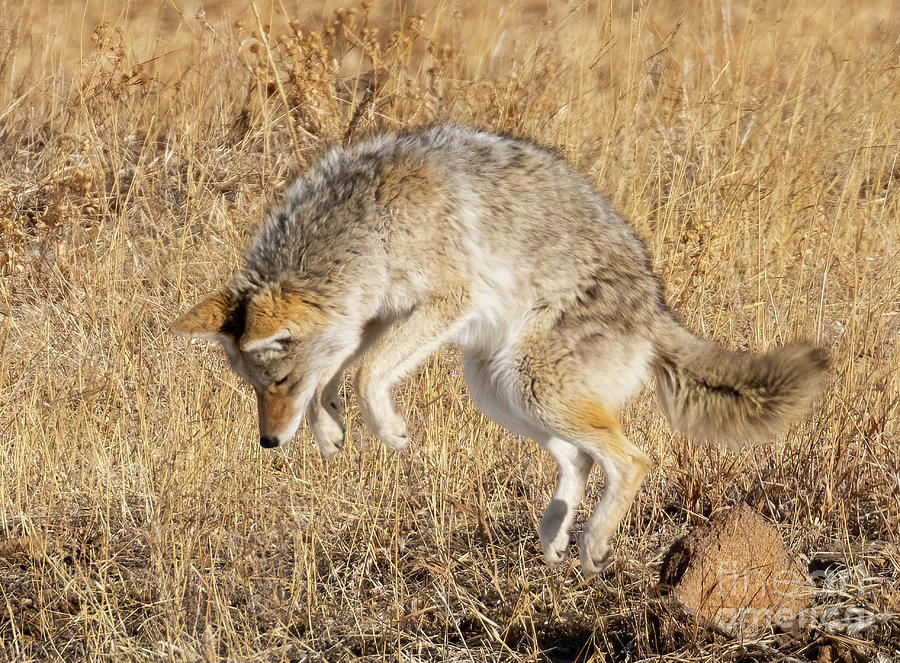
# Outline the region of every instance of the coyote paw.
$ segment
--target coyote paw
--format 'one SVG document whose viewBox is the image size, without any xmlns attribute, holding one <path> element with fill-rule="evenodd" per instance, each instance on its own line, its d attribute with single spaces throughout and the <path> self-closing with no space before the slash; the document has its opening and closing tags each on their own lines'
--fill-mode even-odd
<svg viewBox="0 0 900 663">
<path fill-rule="evenodd" d="M 330 413 L 324 416 L 317 417 L 313 426 L 313 433 L 318 445 L 321 455 L 326 459 L 334 458 L 342 449 L 344 444 L 345 434 L 344 428 L 340 420 L 333 417 Z"/>
<path fill-rule="evenodd" d="M 570 542 L 566 517 L 571 508 L 564 501 L 554 498 L 548 506 L 543 515 L 539 528 L 541 546 L 546 562 L 550 565 L 558 564 L 567 558 Z"/>
<path fill-rule="evenodd" d="M 327 442 L 319 441 L 318 442 L 320 453 L 324 459 L 329 460 L 335 457 L 342 450 L 344 442 L 343 434 L 339 439 L 332 440 Z"/>
<path fill-rule="evenodd" d="M 401 450 L 408 446 L 409 438 L 406 422 L 398 417 L 394 420 L 389 422 L 380 422 L 373 431 L 376 437 L 384 443 L 389 448 L 393 450 Z"/>
<path fill-rule="evenodd" d="M 406 447 L 409 442 L 407 426 L 403 418 L 398 415 L 391 406 L 389 398 L 379 398 L 371 393 L 368 397 L 360 396 L 360 410 L 363 420 L 373 435 L 389 448 L 395 450 L 400 450 Z"/>
<path fill-rule="evenodd" d="M 408 433 L 404 431 L 402 434 L 395 434 L 383 431 L 381 431 L 375 435 L 389 448 L 393 450 L 401 450 L 407 447 L 409 443 Z"/>
<path fill-rule="evenodd" d="M 541 545 L 545 560 L 548 565 L 553 566 L 563 562 L 568 556 L 569 542 L 568 535 L 563 539 L 559 537 L 553 540 L 547 541 L 542 540 Z"/>
<path fill-rule="evenodd" d="M 587 537 L 582 538 L 580 554 L 582 573 L 587 577 L 599 574 L 608 568 L 613 559 L 608 541 L 604 540 L 593 542 Z"/>
</svg>

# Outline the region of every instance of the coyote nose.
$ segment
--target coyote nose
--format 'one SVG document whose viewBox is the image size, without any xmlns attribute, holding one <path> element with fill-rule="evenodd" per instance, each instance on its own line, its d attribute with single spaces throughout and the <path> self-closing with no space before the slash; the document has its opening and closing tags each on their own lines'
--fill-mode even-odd
<svg viewBox="0 0 900 663">
<path fill-rule="evenodd" d="M 279 446 L 279 441 L 276 437 L 268 436 L 263 436 L 260 440 L 261 446 L 265 448 L 273 448 Z"/>
</svg>

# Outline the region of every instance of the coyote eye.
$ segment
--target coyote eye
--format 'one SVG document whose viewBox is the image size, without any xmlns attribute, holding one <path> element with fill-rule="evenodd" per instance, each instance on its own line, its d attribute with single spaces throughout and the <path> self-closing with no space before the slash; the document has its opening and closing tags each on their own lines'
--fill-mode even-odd
<svg viewBox="0 0 900 663">
<path fill-rule="evenodd" d="M 275 382 L 274 384 L 279 386 L 285 383 L 287 380 L 289 376 L 287 375 L 282 378 L 276 381 Z"/>
</svg>

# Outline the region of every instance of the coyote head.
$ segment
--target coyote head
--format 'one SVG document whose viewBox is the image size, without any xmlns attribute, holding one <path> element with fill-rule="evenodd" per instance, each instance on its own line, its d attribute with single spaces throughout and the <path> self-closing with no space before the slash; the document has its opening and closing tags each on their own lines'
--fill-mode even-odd
<svg viewBox="0 0 900 663">
<path fill-rule="evenodd" d="M 295 433 L 317 386 L 320 369 L 316 364 L 317 341 L 327 326 L 327 315 L 322 305 L 312 296 L 285 284 L 269 284 L 242 294 L 226 288 L 211 294 L 177 319 L 170 328 L 177 335 L 218 341 L 222 344 L 232 369 L 254 388 L 257 398 L 261 447 L 274 447 L 290 439 Z"/>
</svg>

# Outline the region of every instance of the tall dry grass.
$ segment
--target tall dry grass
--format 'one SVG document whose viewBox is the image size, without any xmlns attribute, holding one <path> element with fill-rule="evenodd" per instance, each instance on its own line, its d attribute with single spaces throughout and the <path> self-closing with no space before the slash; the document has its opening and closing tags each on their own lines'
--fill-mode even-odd
<svg viewBox="0 0 900 663">
<path fill-rule="evenodd" d="M 900 212 L 898 11 L 890 0 L 801 3 L 723 2 L 415 3 L 366 1 L 343 10 L 291 1 L 217 2 L 4 3 L 0 11 L 0 654 L 10 660 L 512 661 L 751 660 L 900 660 L 900 470 Z M 834 365 L 825 402 L 776 446 L 738 454 L 697 447 L 668 432 L 647 391 L 626 411 L 627 431 L 657 462 L 618 536 L 614 572 L 585 582 L 575 562 L 550 570 L 541 561 L 535 527 L 555 479 L 552 463 L 530 442 L 509 435 L 472 410 L 452 352 L 427 364 L 399 394 L 416 440 L 408 452 L 389 454 L 359 425 L 349 391 L 348 449 L 331 464 L 319 460 L 305 432 L 284 451 L 262 451 L 257 443 L 253 400 L 213 347 L 183 343 L 165 332 L 175 314 L 228 276 L 268 202 L 327 145 L 376 132 L 447 120 L 527 135 L 562 152 L 628 216 L 645 238 L 672 303 L 690 326 L 730 347 L 760 349 L 801 336 L 829 348 Z M 678 534 L 730 504 L 749 502 L 777 525 L 788 543 L 839 582 L 822 587 L 816 603 L 838 617 L 809 630 L 741 643 L 681 620 L 653 594 L 661 555 Z M 869 611 L 851 624 L 839 619 L 852 607 Z"/>
</svg>

